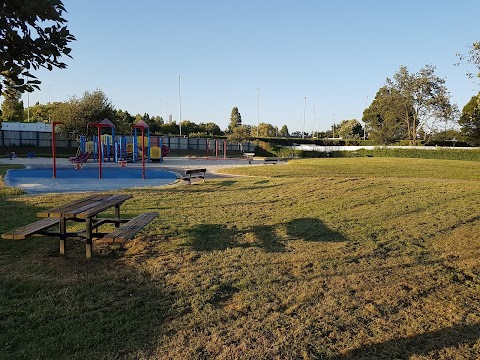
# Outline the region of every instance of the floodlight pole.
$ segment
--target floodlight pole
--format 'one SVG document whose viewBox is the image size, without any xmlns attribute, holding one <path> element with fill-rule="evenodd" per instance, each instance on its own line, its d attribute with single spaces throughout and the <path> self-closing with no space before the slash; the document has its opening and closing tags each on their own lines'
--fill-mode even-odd
<svg viewBox="0 0 480 360">
<path fill-rule="evenodd" d="M 182 130 L 181 121 L 182 123 L 181 116 L 181 77 L 182 76 L 178 75 L 178 82 L 179 100 L 179 133 L 180 137 L 182 134 Z"/>
<path fill-rule="evenodd" d="M 260 90 L 261 89 L 257 88 L 257 139 L 259 136 L 259 110 L 260 106 L 259 102 Z"/>
<path fill-rule="evenodd" d="M 302 135 L 302 139 L 304 139 L 305 135 L 304 131 L 305 127 L 306 110 L 306 104 L 307 98 L 308 97 L 304 96 L 304 114 L 303 118 Z"/>
<path fill-rule="evenodd" d="M 56 143 L 55 134 L 55 128 L 57 125 L 64 124 L 64 122 L 53 122 L 52 125 L 52 149 L 53 167 L 53 177 L 55 180 L 56 176 L 56 146 L 55 141 Z"/>
</svg>

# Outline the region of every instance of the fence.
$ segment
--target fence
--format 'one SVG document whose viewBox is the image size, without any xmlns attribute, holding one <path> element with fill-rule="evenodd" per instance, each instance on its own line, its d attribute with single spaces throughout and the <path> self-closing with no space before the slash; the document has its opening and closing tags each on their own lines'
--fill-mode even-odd
<svg viewBox="0 0 480 360">
<path fill-rule="evenodd" d="M 167 146 L 172 150 L 193 150 L 215 152 L 223 153 L 224 149 L 228 152 L 242 150 L 246 152 L 255 152 L 255 144 L 249 141 L 241 144 L 237 143 L 232 143 L 226 140 L 220 139 L 195 138 L 181 137 L 169 137 L 151 136 L 151 139 L 155 139 L 157 144 L 160 137 L 163 144 Z M 26 131 L 10 130 L 0 130 L 0 146 L 5 147 L 20 146 L 51 147 L 51 132 Z M 75 140 L 70 140 L 65 138 L 60 135 L 56 135 L 56 146 L 62 148 L 78 147 L 78 142 Z M 127 141 L 131 141 L 133 136 L 126 136 Z"/>
<path fill-rule="evenodd" d="M 396 149 L 394 150 L 403 149 L 407 149 L 430 150 L 437 150 L 443 148 L 436 146 L 324 146 L 304 144 L 302 145 L 290 146 L 290 148 L 294 150 L 313 151 L 328 153 L 335 151 L 357 151 L 362 149 L 367 150 L 373 150 L 381 148 L 384 149 Z M 449 147 L 446 149 L 460 149 L 473 150 L 479 148 L 467 147 Z"/>
</svg>

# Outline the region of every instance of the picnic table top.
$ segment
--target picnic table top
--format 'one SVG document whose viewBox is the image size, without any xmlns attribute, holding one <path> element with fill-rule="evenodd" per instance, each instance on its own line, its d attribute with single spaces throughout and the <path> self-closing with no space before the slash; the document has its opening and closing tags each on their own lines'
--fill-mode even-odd
<svg viewBox="0 0 480 360">
<path fill-rule="evenodd" d="M 130 195 L 120 194 L 96 194 L 98 195 L 93 195 L 50 209 L 42 211 L 36 214 L 39 217 L 62 217 L 69 218 L 86 219 L 94 216 L 101 212 L 110 208 L 121 204 L 134 196 Z"/>
</svg>

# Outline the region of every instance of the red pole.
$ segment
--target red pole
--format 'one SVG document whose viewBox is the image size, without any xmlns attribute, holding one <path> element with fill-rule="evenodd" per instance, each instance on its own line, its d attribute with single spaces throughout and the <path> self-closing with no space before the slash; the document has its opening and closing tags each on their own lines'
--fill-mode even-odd
<svg viewBox="0 0 480 360">
<path fill-rule="evenodd" d="M 145 147 L 144 130 L 143 128 L 141 129 L 142 133 L 142 179 L 145 179 Z"/>
<path fill-rule="evenodd" d="M 56 143 L 55 134 L 55 126 L 60 124 L 64 124 L 64 122 L 53 122 L 52 125 L 52 149 L 53 167 L 53 178 L 56 178 L 56 146 L 55 141 Z"/>
<path fill-rule="evenodd" d="M 97 126 L 98 132 L 98 150 L 99 168 L 99 179 L 102 179 L 102 153 L 101 134 L 101 127 L 99 126 Z"/>
</svg>

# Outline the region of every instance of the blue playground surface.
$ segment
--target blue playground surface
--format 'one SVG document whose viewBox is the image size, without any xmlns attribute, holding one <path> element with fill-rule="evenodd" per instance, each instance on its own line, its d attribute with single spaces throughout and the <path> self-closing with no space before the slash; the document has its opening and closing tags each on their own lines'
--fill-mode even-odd
<svg viewBox="0 0 480 360">
<path fill-rule="evenodd" d="M 39 166 L 26 169 L 14 169 L 8 170 L 4 178 L 4 182 L 6 186 L 21 188 L 26 192 L 30 194 L 71 192 L 102 191 L 115 190 L 139 187 L 148 187 L 164 185 L 172 183 L 177 180 L 177 174 L 170 171 L 148 167 L 145 170 L 145 179 L 142 179 L 142 168 L 137 166 L 122 167 L 114 166 L 106 166 L 102 167 L 102 179 L 99 178 L 99 171 L 98 166 L 86 166 L 79 170 L 72 167 L 57 167 L 55 180 L 53 177 L 53 170 L 51 166 Z"/>
</svg>

